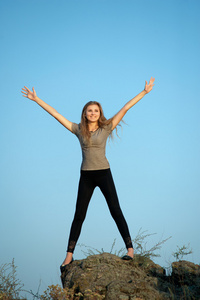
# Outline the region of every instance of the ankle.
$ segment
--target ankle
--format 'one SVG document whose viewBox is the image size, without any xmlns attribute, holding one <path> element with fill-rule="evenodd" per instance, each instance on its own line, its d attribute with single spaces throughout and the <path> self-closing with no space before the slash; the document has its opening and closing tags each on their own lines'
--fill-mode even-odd
<svg viewBox="0 0 200 300">
<path fill-rule="evenodd" d="M 128 248 L 127 251 L 129 252 L 126 254 L 132 257 L 134 256 L 134 249 L 132 248 Z"/>
<path fill-rule="evenodd" d="M 66 260 L 64 260 L 62 265 L 66 265 L 70 263 L 72 261 L 73 257 L 73 253 L 69 252 L 68 251 L 65 259 Z"/>
</svg>

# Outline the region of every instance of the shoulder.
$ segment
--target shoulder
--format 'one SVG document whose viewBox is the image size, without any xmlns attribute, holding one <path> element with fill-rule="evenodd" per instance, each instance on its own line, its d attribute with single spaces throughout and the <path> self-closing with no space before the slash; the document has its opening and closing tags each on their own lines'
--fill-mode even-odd
<svg viewBox="0 0 200 300">
<path fill-rule="evenodd" d="M 105 130 L 110 134 L 112 131 L 112 125 L 113 127 L 112 120 L 111 122 L 103 126 L 104 130 Z"/>
<path fill-rule="evenodd" d="M 72 133 L 76 134 L 77 136 L 80 132 L 80 124 L 74 123 L 72 123 Z"/>
</svg>

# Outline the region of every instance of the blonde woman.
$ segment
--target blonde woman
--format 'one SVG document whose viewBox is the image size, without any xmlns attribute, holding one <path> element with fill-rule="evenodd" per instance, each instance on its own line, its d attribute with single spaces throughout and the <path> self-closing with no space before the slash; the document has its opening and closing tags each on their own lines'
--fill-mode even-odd
<svg viewBox="0 0 200 300">
<path fill-rule="evenodd" d="M 34 101 L 61 123 L 63 126 L 76 135 L 80 143 L 82 151 L 82 159 L 81 172 L 75 213 L 70 232 L 67 250 L 67 254 L 60 268 L 62 273 L 73 260 L 73 253 L 80 234 L 83 222 L 85 218 L 88 206 L 94 190 L 98 186 L 102 192 L 107 202 L 111 214 L 118 228 L 127 249 L 127 254 L 121 258 L 127 260 L 133 259 L 134 251 L 130 234 L 126 221 L 121 210 L 115 186 L 108 161 L 105 155 L 106 142 L 108 137 L 120 122 L 129 109 L 132 107 L 148 93 L 153 89 L 155 79 L 151 77 L 149 83 L 146 81 L 144 90 L 124 105 L 120 111 L 111 118 L 107 120 L 104 115 L 101 105 L 95 101 L 88 102 L 84 107 L 82 111 L 81 120 L 80 124 L 73 123 L 60 114 L 52 107 L 38 97 L 34 88 L 30 90 L 26 87 L 22 88 L 23 96 Z"/>
</svg>

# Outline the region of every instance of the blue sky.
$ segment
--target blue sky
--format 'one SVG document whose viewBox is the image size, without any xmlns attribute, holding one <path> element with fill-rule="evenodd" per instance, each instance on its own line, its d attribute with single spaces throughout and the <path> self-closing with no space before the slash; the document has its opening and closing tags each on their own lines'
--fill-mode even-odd
<svg viewBox="0 0 200 300">
<path fill-rule="evenodd" d="M 199 53 L 200 49 L 199 21 L 200 1 L 191 0 L 149 1 L 88 0 L 62 1 L 42 0 L 28 1 L 22 0 L 10 1 L 0 0 L 0 62 L 1 108 L 0 112 L 1 132 L 0 192 L 1 202 L 1 248 L 0 263 L 10 262 L 14 256 L 20 278 L 24 283 L 26 289 L 36 290 L 41 279 L 41 292 L 50 284 L 60 283 L 59 274 L 59 266 L 64 258 L 70 228 L 74 213 L 81 160 L 81 152 L 77 138 L 34 103 L 22 97 L 20 90 L 25 85 L 30 88 L 34 86 L 39 97 L 51 105 L 71 121 L 78 123 L 83 105 L 92 99 L 101 102 L 107 118 L 111 117 L 129 100 L 144 89 L 145 80 L 149 80 L 151 76 L 156 78 L 154 89 L 127 113 L 120 137 L 107 145 L 107 155 L 116 185 L 122 209 L 126 218 L 133 238 L 141 227 L 151 233 L 158 233 L 149 240 L 149 247 L 162 238 L 173 237 L 162 247 L 160 263 L 163 267 L 173 260 L 172 254 L 178 246 L 190 244 L 194 253 L 187 258 L 195 263 L 200 263 L 199 219 L 200 203 L 199 169 L 200 165 L 199 151 L 200 147 L 199 89 L 200 67 Z M 113 240 L 117 239 L 116 248 L 120 249 L 124 246 L 115 224 L 110 215 L 103 196 L 96 190 L 90 204 L 79 242 L 98 249 L 110 250 Z M 84 258 L 81 247 L 77 246 L 74 256 L 75 260 Z"/>
</svg>

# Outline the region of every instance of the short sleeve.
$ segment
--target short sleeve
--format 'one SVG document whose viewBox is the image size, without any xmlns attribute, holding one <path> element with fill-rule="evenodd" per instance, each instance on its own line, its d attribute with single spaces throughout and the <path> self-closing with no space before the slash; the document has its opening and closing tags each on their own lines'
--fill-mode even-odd
<svg viewBox="0 0 200 300">
<path fill-rule="evenodd" d="M 105 130 L 110 134 L 112 131 L 112 124 L 113 126 L 112 122 L 110 123 L 109 124 L 105 126 Z"/>
<path fill-rule="evenodd" d="M 79 124 L 73 123 L 72 124 L 72 133 L 74 133 L 77 137 L 80 131 L 80 129 Z"/>
</svg>

